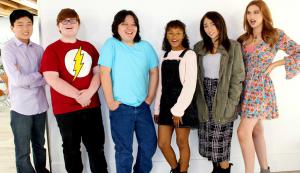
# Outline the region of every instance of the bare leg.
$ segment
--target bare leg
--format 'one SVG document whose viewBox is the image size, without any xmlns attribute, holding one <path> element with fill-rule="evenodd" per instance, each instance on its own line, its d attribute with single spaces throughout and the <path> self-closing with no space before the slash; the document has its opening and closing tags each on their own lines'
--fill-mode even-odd
<svg viewBox="0 0 300 173">
<path fill-rule="evenodd" d="M 253 132 L 253 140 L 255 148 L 255 149 L 258 159 L 260 166 L 263 169 L 268 169 L 267 155 L 266 150 L 266 146 L 264 136 L 264 131 L 263 124 L 261 120 L 259 120 L 255 126 Z"/>
<path fill-rule="evenodd" d="M 255 153 L 255 149 L 253 140 L 252 135 L 253 134 L 253 130 L 258 121 L 258 119 L 252 119 L 243 117 L 238 128 L 238 135 L 239 141 L 241 148 L 244 160 L 245 166 L 245 173 L 254 173 L 254 169 Z"/>
<path fill-rule="evenodd" d="M 179 148 L 180 158 L 180 172 L 182 172 L 187 171 L 189 166 L 190 155 L 189 138 L 190 128 L 177 128 L 175 129 L 176 133 L 176 138 L 177 144 Z"/>
<path fill-rule="evenodd" d="M 177 161 L 175 153 L 172 147 L 171 146 L 171 140 L 174 129 L 172 126 L 164 125 L 159 125 L 158 128 L 158 145 L 167 161 L 173 170 L 174 169 L 177 167 Z"/>
</svg>

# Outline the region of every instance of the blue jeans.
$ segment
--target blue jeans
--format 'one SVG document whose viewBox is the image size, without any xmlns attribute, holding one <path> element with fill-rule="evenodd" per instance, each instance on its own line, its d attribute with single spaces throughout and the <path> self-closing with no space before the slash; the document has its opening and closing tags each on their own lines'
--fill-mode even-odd
<svg viewBox="0 0 300 173">
<path fill-rule="evenodd" d="M 15 151 L 16 163 L 17 173 L 50 173 L 46 168 L 46 151 L 44 147 L 45 141 L 44 135 L 45 131 L 46 116 L 46 112 L 39 114 L 28 116 L 20 114 L 14 111 L 11 111 L 11 127 L 14 135 Z M 33 154 L 33 158 L 35 169 L 33 167 L 30 161 L 30 142 L 31 140 Z"/>
<path fill-rule="evenodd" d="M 156 150 L 157 144 L 157 139 L 153 121 L 149 105 L 143 102 L 140 106 L 134 107 L 123 104 L 120 105 L 119 108 L 114 111 L 110 111 L 110 116 L 111 132 L 113 140 L 115 144 L 115 153 L 116 165 L 117 173 L 131 173 L 133 159 L 132 153 L 133 135 L 135 131 L 138 144 L 138 151 L 136 161 L 134 168 L 134 173 L 149 173 L 152 168 L 152 158 Z"/>
</svg>

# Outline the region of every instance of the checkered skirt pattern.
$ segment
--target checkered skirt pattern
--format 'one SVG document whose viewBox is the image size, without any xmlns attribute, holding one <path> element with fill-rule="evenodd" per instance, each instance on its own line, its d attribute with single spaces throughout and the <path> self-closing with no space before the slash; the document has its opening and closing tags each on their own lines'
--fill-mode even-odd
<svg viewBox="0 0 300 173">
<path fill-rule="evenodd" d="M 218 83 L 218 79 L 214 79 L 204 78 L 204 94 L 205 98 L 209 111 L 209 119 L 207 122 L 201 123 L 198 130 L 199 142 L 199 151 L 200 155 L 207 158 L 213 162 L 221 162 L 230 159 L 230 151 L 231 143 L 233 128 L 233 122 L 225 123 L 219 123 L 214 121 L 212 117 L 212 106 L 214 101 L 214 97 L 216 92 Z"/>
</svg>

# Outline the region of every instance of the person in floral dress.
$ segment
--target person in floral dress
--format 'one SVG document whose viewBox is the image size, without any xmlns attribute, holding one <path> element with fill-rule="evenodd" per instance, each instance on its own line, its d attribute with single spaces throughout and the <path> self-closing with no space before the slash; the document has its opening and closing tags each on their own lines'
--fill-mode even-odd
<svg viewBox="0 0 300 173">
<path fill-rule="evenodd" d="M 278 118 L 278 111 L 277 107 L 274 87 L 271 79 L 269 75 L 274 68 L 284 65 L 286 70 L 286 78 L 289 79 L 293 78 L 300 70 L 300 46 L 286 35 L 282 30 L 273 27 L 273 24 L 270 12 L 264 1 L 260 0 L 254 0 L 249 3 L 244 14 L 244 27 L 246 31 L 238 40 L 242 45 L 242 49 L 245 66 L 246 77 L 244 82 L 244 86 L 242 94 L 240 113 L 241 115 L 241 122 L 238 129 L 238 136 L 241 147 L 245 165 L 245 173 L 254 173 L 254 167 L 255 154 L 256 152 L 261 169 L 261 173 L 267 173 L 271 171 L 268 165 L 262 120 L 267 119 Z M 278 50 L 283 50 L 289 55 L 280 60 L 273 62 L 273 60 Z"/>
</svg>

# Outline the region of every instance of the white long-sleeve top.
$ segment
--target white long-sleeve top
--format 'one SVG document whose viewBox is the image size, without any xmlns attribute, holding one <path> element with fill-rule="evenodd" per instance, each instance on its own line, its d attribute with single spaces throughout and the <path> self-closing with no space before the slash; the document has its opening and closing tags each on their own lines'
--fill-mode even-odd
<svg viewBox="0 0 300 173">
<path fill-rule="evenodd" d="M 181 117 L 183 116 L 185 111 L 191 103 L 191 102 L 193 98 L 196 87 L 197 77 L 197 57 L 194 51 L 190 50 L 187 51 L 183 57 L 179 57 L 183 50 L 179 50 L 181 51 L 171 51 L 169 52 L 167 57 L 164 58 L 162 55 L 160 59 L 159 74 L 159 82 L 155 100 L 154 113 L 156 115 L 158 115 L 160 110 L 160 101 L 162 92 L 161 69 L 162 62 L 165 60 L 178 60 L 180 61 L 179 66 L 179 70 L 180 80 L 183 86 L 183 87 L 175 105 L 171 108 L 171 113 L 175 116 Z"/>
</svg>

